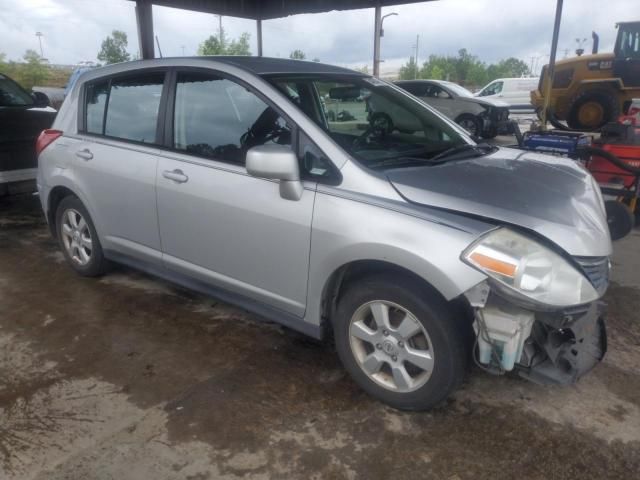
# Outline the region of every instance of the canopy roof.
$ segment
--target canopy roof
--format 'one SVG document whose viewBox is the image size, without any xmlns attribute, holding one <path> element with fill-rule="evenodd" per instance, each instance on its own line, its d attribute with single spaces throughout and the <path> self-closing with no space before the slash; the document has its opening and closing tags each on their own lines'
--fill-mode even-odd
<svg viewBox="0 0 640 480">
<path fill-rule="evenodd" d="M 138 0 L 138 3 L 142 2 L 157 5 L 195 11 L 256 20 L 263 20 L 284 17 L 297 14 L 326 12 L 334 10 L 347 10 L 389 6 L 402 4 L 417 3 L 421 1 L 434 1 L 431 0 L 319 0 Z"/>
</svg>

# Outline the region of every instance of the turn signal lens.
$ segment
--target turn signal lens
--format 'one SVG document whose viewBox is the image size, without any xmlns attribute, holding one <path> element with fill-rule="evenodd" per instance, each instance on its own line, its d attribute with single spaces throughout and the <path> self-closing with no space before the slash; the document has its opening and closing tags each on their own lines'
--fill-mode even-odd
<svg viewBox="0 0 640 480">
<path fill-rule="evenodd" d="M 488 256 L 478 252 L 475 252 L 470 255 L 470 259 L 479 266 L 489 271 L 510 277 L 515 277 L 517 266 L 513 264 L 494 258 Z"/>
</svg>

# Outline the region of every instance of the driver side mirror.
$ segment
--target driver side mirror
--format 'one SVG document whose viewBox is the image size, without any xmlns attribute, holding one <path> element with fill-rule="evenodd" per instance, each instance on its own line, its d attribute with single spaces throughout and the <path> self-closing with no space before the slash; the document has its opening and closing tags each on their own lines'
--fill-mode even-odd
<svg viewBox="0 0 640 480">
<path fill-rule="evenodd" d="M 39 91 L 35 91 L 31 94 L 34 101 L 34 106 L 37 107 L 45 107 L 50 106 L 50 101 L 49 97 L 45 94 Z"/>
<path fill-rule="evenodd" d="M 256 146 L 248 150 L 246 156 L 246 169 L 249 174 L 256 177 L 279 180 L 280 182 L 280 194 L 282 198 L 290 200 L 299 200 L 303 192 L 303 187 L 300 178 L 300 171 L 297 157 L 289 146 L 274 144 Z"/>
</svg>

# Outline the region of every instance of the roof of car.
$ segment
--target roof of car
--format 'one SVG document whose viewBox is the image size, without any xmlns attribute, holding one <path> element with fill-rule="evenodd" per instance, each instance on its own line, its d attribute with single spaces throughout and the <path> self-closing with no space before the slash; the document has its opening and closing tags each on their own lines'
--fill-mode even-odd
<svg viewBox="0 0 640 480">
<path fill-rule="evenodd" d="M 312 61 L 250 56 L 210 56 L 205 58 L 233 65 L 260 75 L 269 74 L 315 74 L 322 73 L 345 74 L 352 74 L 364 76 L 364 74 L 345 68 Z"/>
<path fill-rule="evenodd" d="M 158 59 L 140 60 L 109 65 L 94 70 L 95 74 L 90 76 L 100 76 L 148 67 L 193 66 L 205 66 L 212 62 L 228 64 L 257 75 L 290 74 L 334 74 L 360 76 L 368 76 L 359 72 L 336 66 L 318 62 L 265 57 L 245 56 L 198 56 L 194 57 L 170 57 Z"/>
</svg>

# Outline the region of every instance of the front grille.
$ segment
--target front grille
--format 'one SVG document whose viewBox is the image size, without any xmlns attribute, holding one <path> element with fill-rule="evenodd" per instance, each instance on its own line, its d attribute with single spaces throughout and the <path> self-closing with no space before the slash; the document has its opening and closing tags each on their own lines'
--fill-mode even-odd
<svg viewBox="0 0 640 480">
<path fill-rule="evenodd" d="M 610 263 L 608 257 L 573 257 L 581 267 L 583 271 L 599 294 L 604 294 L 608 286 L 609 278 Z"/>
</svg>

